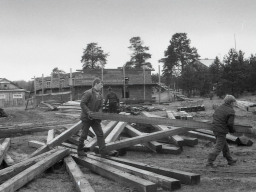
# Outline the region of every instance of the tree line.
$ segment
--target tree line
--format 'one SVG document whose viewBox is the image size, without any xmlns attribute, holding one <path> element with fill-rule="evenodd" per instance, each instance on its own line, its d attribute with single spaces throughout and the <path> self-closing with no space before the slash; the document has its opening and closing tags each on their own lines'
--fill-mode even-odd
<svg viewBox="0 0 256 192">
<path fill-rule="evenodd" d="M 161 82 L 173 89 L 181 89 L 188 96 L 196 95 L 205 96 L 214 93 L 221 97 L 227 94 L 232 94 L 237 97 L 246 91 L 251 92 L 256 92 L 256 54 L 246 58 L 241 50 L 237 51 L 232 47 L 222 61 L 217 57 L 215 58 L 213 63 L 208 67 L 199 62 L 200 55 L 198 53 L 196 48 L 190 46 L 191 40 L 188 38 L 186 33 L 175 33 L 172 37 L 167 48 L 164 52 L 164 57 L 159 60 L 159 63 L 162 64 L 162 69 Z M 130 59 L 123 64 L 124 67 L 129 68 L 141 68 L 145 66 L 152 69 L 152 64 L 147 60 L 151 58 L 148 46 L 145 46 L 141 38 L 138 35 L 137 37 L 133 37 L 129 40 L 130 44 L 129 48 L 131 52 Z M 88 43 L 83 50 L 81 60 L 83 70 L 84 69 L 100 69 L 105 67 L 109 53 L 105 53 L 101 47 L 96 42 Z M 31 82 L 25 83 L 21 81 L 14 82 L 21 87 L 30 90 L 32 85 Z M 57 76 L 61 73 L 65 73 L 64 71 L 56 67 L 52 71 L 52 76 Z M 152 79 L 153 83 L 158 83 L 159 79 L 158 74 L 152 74 Z"/>
</svg>

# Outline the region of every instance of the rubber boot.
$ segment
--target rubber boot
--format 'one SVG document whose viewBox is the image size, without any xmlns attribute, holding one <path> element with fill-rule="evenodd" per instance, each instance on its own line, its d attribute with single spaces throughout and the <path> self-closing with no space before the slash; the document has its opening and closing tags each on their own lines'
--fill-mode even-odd
<svg viewBox="0 0 256 192">
<path fill-rule="evenodd" d="M 85 152 L 84 151 L 83 147 L 85 146 L 82 145 L 78 145 L 77 152 L 78 156 L 87 156 Z"/>
</svg>

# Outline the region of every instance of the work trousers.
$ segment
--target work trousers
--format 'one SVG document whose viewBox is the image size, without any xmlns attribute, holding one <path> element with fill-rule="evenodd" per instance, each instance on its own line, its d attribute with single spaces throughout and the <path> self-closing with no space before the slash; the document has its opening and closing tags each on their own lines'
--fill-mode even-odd
<svg viewBox="0 0 256 192">
<path fill-rule="evenodd" d="M 97 141 L 99 148 L 99 152 L 100 154 L 104 154 L 105 152 L 105 141 L 103 131 L 100 122 L 100 120 L 98 120 L 92 119 L 94 120 L 90 120 L 82 121 L 82 133 L 80 138 L 79 139 L 79 149 L 80 149 L 84 146 L 84 142 L 87 138 L 88 132 L 89 132 L 89 128 L 92 127 L 93 130 L 96 135 L 97 139 Z"/>
<path fill-rule="evenodd" d="M 226 134 L 224 133 L 214 132 L 214 134 L 216 138 L 216 143 L 213 150 L 212 151 L 209 155 L 208 158 L 208 163 L 212 163 L 216 160 L 217 156 L 221 153 L 222 150 L 223 155 L 227 160 L 229 162 L 233 160 L 230 154 L 229 148 L 226 140 Z"/>
<path fill-rule="evenodd" d="M 110 102 L 109 105 L 109 113 L 118 113 L 118 107 L 117 102 Z"/>
</svg>

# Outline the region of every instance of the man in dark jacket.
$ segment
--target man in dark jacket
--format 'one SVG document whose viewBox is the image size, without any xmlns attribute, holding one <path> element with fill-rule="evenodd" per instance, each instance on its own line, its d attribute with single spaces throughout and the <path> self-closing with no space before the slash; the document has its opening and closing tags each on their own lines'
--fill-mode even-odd
<svg viewBox="0 0 256 192">
<path fill-rule="evenodd" d="M 88 132 L 90 127 L 93 127 L 92 128 L 95 133 L 97 137 L 97 142 L 99 146 L 99 151 L 102 156 L 106 155 L 105 154 L 105 141 L 101 125 L 101 120 L 97 119 L 94 119 L 89 115 L 93 112 L 97 112 L 101 110 L 102 108 L 103 98 L 101 92 L 102 87 L 103 89 L 103 83 L 100 79 L 96 78 L 93 82 L 92 84 L 92 88 L 84 92 L 83 96 L 82 96 L 80 105 L 81 107 L 81 116 L 80 118 L 82 122 L 82 132 L 81 136 L 79 140 L 79 144 L 77 150 L 78 155 L 81 156 L 86 156 L 86 154 L 83 149 L 84 145 L 84 140 L 88 139 L 87 138 Z"/>
<path fill-rule="evenodd" d="M 226 134 L 230 132 L 230 133 L 234 133 L 235 131 L 233 127 L 234 126 L 234 122 L 235 112 L 233 108 L 233 107 L 236 102 L 236 100 L 234 96 L 230 95 L 226 95 L 224 99 L 224 104 L 223 104 L 216 109 L 213 115 L 213 132 L 216 138 L 216 143 L 214 148 L 208 157 L 207 167 L 215 167 L 213 163 L 222 150 L 223 155 L 227 160 L 228 161 L 228 165 L 233 165 L 235 164 L 237 160 L 232 158 L 229 149 L 226 139 Z"/>
<path fill-rule="evenodd" d="M 109 102 L 109 110 L 107 110 L 111 113 L 118 113 L 119 101 L 119 99 L 115 92 L 112 91 L 111 87 L 109 87 L 108 90 L 109 91 L 107 95 L 106 96 L 105 103 L 104 103 L 106 107 L 107 102 Z"/>
</svg>

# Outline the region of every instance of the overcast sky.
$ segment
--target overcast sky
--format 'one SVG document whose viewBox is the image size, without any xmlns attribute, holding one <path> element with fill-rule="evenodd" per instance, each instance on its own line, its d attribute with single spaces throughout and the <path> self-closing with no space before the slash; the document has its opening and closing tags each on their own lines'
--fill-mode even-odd
<svg viewBox="0 0 256 192">
<path fill-rule="evenodd" d="M 256 53 L 256 0 L 251 0 L 0 0 L 0 78 L 6 78 L 12 81 L 19 80 L 31 80 L 34 76 L 38 77 L 42 75 L 49 76 L 53 68 L 58 67 L 66 72 L 82 69 L 81 56 L 88 43 L 96 42 L 109 56 L 106 68 L 115 68 L 120 67 L 130 59 L 129 41 L 132 37 L 139 36 L 144 41 L 144 46 L 148 46 L 152 58 L 148 61 L 152 63 L 154 68 L 158 73 L 158 60 L 164 57 L 164 52 L 168 46 L 173 34 L 182 32 L 186 33 L 191 41 L 191 45 L 197 49 L 201 59 L 206 58 L 213 59 L 218 55 L 221 59 L 230 49 L 235 47 L 235 41 L 237 50 L 242 50 L 246 57 Z"/>
</svg>

